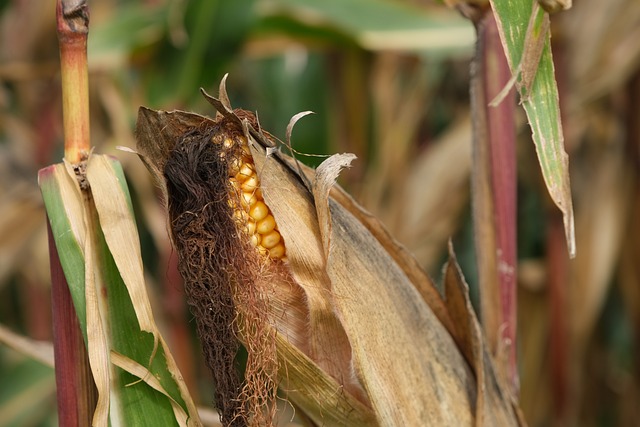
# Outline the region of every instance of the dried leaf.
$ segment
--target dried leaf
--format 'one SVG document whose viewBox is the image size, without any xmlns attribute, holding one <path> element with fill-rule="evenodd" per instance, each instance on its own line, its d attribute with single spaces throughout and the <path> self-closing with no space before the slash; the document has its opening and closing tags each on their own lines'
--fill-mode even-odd
<svg viewBox="0 0 640 427">
<path fill-rule="evenodd" d="M 256 143 L 251 147 L 258 174 L 262 183 L 262 190 L 265 200 L 272 210 L 287 248 L 288 266 L 297 284 L 304 290 L 308 314 L 308 356 L 330 375 L 342 381 L 346 390 L 356 395 L 360 394 L 360 385 L 351 379 L 351 351 L 343 328 L 333 309 L 331 282 L 326 271 L 326 260 L 321 239 L 320 225 L 311 193 L 292 170 L 278 160 L 275 152 L 273 156 L 266 157 L 266 151 Z"/>
<path fill-rule="evenodd" d="M 509 388 L 505 386 L 505 381 L 497 375 L 492 366 L 490 354 L 482 336 L 482 330 L 473 310 L 469 296 L 469 290 L 456 259 L 451 242 L 449 248 L 449 259 L 444 269 L 444 284 L 447 306 L 456 328 L 457 342 L 462 344 L 461 350 L 476 374 L 477 395 L 475 426 L 500 426 L 527 425 L 519 413 L 515 399 L 510 398 Z"/>
<path fill-rule="evenodd" d="M 111 354 L 111 363 L 139 378 L 154 389 L 160 392 L 170 400 L 172 408 L 174 412 L 175 418 L 179 426 L 195 425 L 192 418 L 191 423 L 188 422 L 189 418 L 188 415 L 178 402 L 176 402 L 163 386 L 156 376 L 149 369 L 133 360 L 119 353 L 112 351 Z"/>
<path fill-rule="evenodd" d="M 144 331 L 153 333 L 157 332 L 153 318 L 149 299 L 145 286 L 138 232 L 132 215 L 126 216 L 122 215 L 120 209 L 124 206 L 128 206 L 132 214 L 134 209 L 130 204 L 130 198 L 126 183 L 119 181 L 117 175 L 113 171 L 113 163 L 103 156 L 92 156 L 87 168 L 87 179 L 91 187 L 94 202 L 105 239 L 128 291 L 141 329 Z"/>
<path fill-rule="evenodd" d="M 211 119 L 196 114 L 179 111 L 167 112 L 161 111 L 157 112 L 141 106 L 136 124 L 136 138 L 141 160 L 150 171 L 155 183 L 162 191 L 163 201 L 167 201 L 166 186 L 163 173 L 164 166 L 171 150 L 180 137 L 190 130 L 199 128 Z"/>
<path fill-rule="evenodd" d="M 470 424 L 473 418 L 471 410 L 475 394 L 472 375 L 451 338 L 404 273 L 384 248 L 359 221 L 335 202 L 330 200 L 331 231 L 327 270 L 331 279 L 335 304 L 352 346 L 354 367 L 370 399 L 379 421 L 382 425 L 423 425 L 428 422 L 438 425 Z"/>
<path fill-rule="evenodd" d="M 149 332 L 153 338 L 153 345 L 149 354 L 148 362 L 150 366 L 160 345 L 168 370 L 174 374 L 179 371 L 167 345 L 161 336 L 154 319 L 146 287 L 138 235 L 127 185 L 120 165 L 107 156 L 90 156 L 87 168 L 86 176 L 90 186 L 94 204 L 104 238 L 126 288 L 141 331 Z M 182 378 L 176 378 L 176 385 L 189 413 L 193 414 L 198 413 Z M 161 391 L 170 398 L 176 416 L 179 421 L 186 409 L 176 406 L 175 400 L 163 387 Z M 198 423 L 193 418 L 190 423 Z"/>
<path fill-rule="evenodd" d="M 286 394 L 304 413 L 318 425 L 375 426 L 379 424 L 376 420 L 373 411 L 349 393 L 344 391 L 344 387 L 321 368 L 295 346 L 278 333 L 277 338 L 278 358 L 283 361 L 280 372 L 281 380 L 281 387 Z"/>
</svg>

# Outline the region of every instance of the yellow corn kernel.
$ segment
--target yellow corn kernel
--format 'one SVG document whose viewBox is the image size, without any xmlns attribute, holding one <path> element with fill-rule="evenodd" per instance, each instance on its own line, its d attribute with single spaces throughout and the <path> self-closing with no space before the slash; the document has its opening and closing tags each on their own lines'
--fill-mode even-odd
<svg viewBox="0 0 640 427">
<path fill-rule="evenodd" d="M 257 199 L 253 193 L 248 193 L 242 192 L 240 199 L 241 204 L 244 208 L 248 210 L 258 202 Z"/>
<path fill-rule="evenodd" d="M 258 201 L 253 205 L 252 205 L 249 211 L 249 216 L 255 220 L 255 221 L 259 221 L 265 218 L 269 215 L 269 208 L 262 201 Z"/>
<path fill-rule="evenodd" d="M 250 164 L 245 162 L 242 165 L 239 172 L 235 176 L 238 181 L 242 183 L 243 182 L 255 173 L 254 169 L 253 168 Z"/>
<path fill-rule="evenodd" d="M 246 222 L 250 221 L 250 219 L 247 212 L 241 209 L 238 209 L 234 202 L 233 204 L 232 202 L 231 207 L 234 208 L 234 216 L 235 220 L 242 224 L 246 223 Z"/>
<path fill-rule="evenodd" d="M 254 174 L 248 178 L 243 184 L 242 182 L 241 189 L 245 192 L 251 192 L 255 191 L 259 184 L 257 175 L 255 174 Z"/>
<path fill-rule="evenodd" d="M 280 243 L 270 249 L 269 250 L 269 255 L 270 257 L 276 259 L 282 259 L 285 253 L 285 246 L 281 243 Z"/>
<path fill-rule="evenodd" d="M 241 184 L 234 178 L 230 178 L 229 181 L 235 189 L 239 189 L 241 188 Z"/>
<path fill-rule="evenodd" d="M 270 249 L 274 247 L 280 242 L 281 238 L 280 233 L 274 230 L 269 233 L 262 236 L 261 241 L 261 245 L 267 249 Z"/>
<path fill-rule="evenodd" d="M 258 247 L 261 243 L 261 236 L 258 234 L 255 234 L 251 235 L 251 241 L 253 245 Z"/>
<path fill-rule="evenodd" d="M 256 227 L 255 229 L 258 233 L 262 234 L 266 234 L 274 230 L 276 224 L 273 215 L 269 214 L 268 216 L 258 222 Z"/>
<path fill-rule="evenodd" d="M 242 152 L 242 156 L 245 161 L 249 162 L 253 162 L 253 158 L 252 158 L 250 150 L 246 141 L 241 146 Z"/>
</svg>

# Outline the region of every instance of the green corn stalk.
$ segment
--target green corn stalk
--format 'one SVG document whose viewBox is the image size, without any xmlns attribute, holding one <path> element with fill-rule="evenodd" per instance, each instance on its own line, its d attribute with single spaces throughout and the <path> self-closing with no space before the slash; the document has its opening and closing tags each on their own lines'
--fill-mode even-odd
<svg viewBox="0 0 640 427">
<path fill-rule="evenodd" d="M 90 154 L 89 131 L 88 85 L 86 50 L 89 16 L 86 2 L 71 2 L 59 1 L 57 7 L 58 29 L 61 57 L 65 143 L 65 162 L 44 168 L 39 173 L 39 183 L 43 196 L 50 228 L 54 330 L 54 344 L 60 425 L 134 425 L 138 426 L 201 425 L 196 409 L 167 346 L 155 325 L 144 281 L 139 241 L 130 196 L 120 163 L 110 157 Z"/>
</svg>

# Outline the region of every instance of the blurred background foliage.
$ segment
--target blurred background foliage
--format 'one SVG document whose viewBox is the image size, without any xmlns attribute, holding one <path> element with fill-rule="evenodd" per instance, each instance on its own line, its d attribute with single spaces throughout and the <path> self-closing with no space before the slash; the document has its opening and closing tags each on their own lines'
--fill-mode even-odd
<svg viewBox="0 0 640 427">
<path fill-rule="evenodd" d="M 475 35 L 472 25 L 456 12 L 433 0 L 191 0 L 92 1 L 89 47 L 92 143 L 98 152 L 116 155 L 122 161 L 133 194 L 147 273 L 157 319 L 197 403 L 210 407 L 212 386 L 201 361 L 167 233 L 163 209 L 148 173 L 134 155 L 117 151 L 116 146 L 136 147 L 133 130 L 138 106 L 214 114 L 199 92 L 200 86 L 215 96 L 221 76 L 229 72 L 227 87 L 233 105 L 257 112 L 263 127 L 282 139 L 290 116 L 307 109 L 316 112 L 296 125 L 292 142 L 299 152 L 315 154 L 354 152 L 359 159 L 340 181 L 363 205 L 377 215 L 437 281 L 450 235 L 477 302 L 469 195 L 472 152 L 468 87 Z M 572 10 L 552 18 L 554 57 L 559 86 L 576 215 L 577 259 L 568 261 L 560 213 L 552 206 L 543 184 L 524 114 L 519 114 L 518 172 L 519 344 L 522 408 L 530 425 L 633 426 L 640 417 L 640 147 L 640 3 L 634 0 L 576 0 Z M 18 346 L 9 331 L 44 341 L 51 341 L 48 257 L 44 211 L 36 180 L 37 169 L 62 159 L 60 77 L 53 2 L 0 0 L 0 339 L 13 344 L 0 346 L 0 426 L 56 425 L 53 369 L 10 348 Z M 301 160 L 316 166 L 323 158 L 301 156 Z"/>
</svg>

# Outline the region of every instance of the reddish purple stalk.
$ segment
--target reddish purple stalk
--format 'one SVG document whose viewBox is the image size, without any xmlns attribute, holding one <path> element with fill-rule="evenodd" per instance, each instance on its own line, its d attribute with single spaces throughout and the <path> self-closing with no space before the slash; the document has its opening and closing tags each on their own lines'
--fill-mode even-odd
<svg viewBox="0 0 640 427">
<path fill-rule="evenodd" d="M 52 289 L 52 316 L 56 382 L 59 426 L 77 427 L 91 425 L 93 415 L 97 400 L 97 394 L 91 373 L 84 340 L 68 286 L 60 261 L 48 220 L 47 219 Z"/>
<path fill-rule="evenodd" d="M 516 203 L 517 199 L 516 176 L 516 138 L 514 109 L 515 111 L 515 89 L 496 107 L 489 107 L 487 112 L 491 161 L 491 166 L 496 229 L 496 242 L 497 268 L 503 324 L 501 326 L 501 341 L 508 344 L 508 351 L 510 375 L 514 386 L 518 388 L 516 332 L 517 326 L 517 297 L 516 268 L 517 264 L 516 229 Z M 493 14 L 490 14 L 486 29 L 485 83 L 486 99 L 490 100 L 499 93 L 512 76 L 500 41 L 497 27 Z"/>
<path fill-rule="evenodd" d="M 476 230 L 476 251 L 482 300 L 482 316 L 487 338 L 494 353 L 502 358 L 506 353 L 506 366 L 501 366 L 511 381 L 516 396 L 519 389 L 519 378 L 517 366 L 517 298 L 516 275 L 517 250 L 516 243 L 516 157 L 515 148 L 516 140 L 514 112 L 515 108 L 515 90 L 511 91 L 496 107 L 489 107 L 489 102 L 505 87 L 511 75 L 499 37 L 496 21 L 489 10 L 475 21 L 478 34 L 478 47 L 472 84 L 474 127 L 474 173 L 473 177 L 474 201 L 474 226 Z"/>
</svg>

